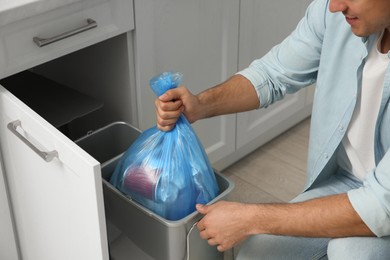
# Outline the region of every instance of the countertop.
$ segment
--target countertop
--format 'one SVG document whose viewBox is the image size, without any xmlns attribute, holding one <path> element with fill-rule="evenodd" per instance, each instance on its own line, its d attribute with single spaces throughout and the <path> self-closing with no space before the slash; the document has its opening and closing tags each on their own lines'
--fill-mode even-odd
<svg viewBox="0 0 390 260">
<path fill-rule="evenodd" d="M 57 8 L 76 2 L 85 1 L 83 0 L 2 0 L 0 3 L 0 27 L 23 19 L 38 15 Z"/>
</svg>

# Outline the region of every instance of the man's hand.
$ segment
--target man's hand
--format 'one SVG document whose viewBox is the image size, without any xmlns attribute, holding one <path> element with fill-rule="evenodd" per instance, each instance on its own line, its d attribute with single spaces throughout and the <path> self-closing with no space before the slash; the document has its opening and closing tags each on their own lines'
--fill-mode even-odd
<svg viewBox="0 0 390 260">
<path fill-rule="evenodd" d="M 240 203 L 223 201 L 219 201 L 212 205 L 202 205 L 198 204 L 196 208 L 198 212 L 204 215 L 197 225 L 201 238 L 208 241 L 209 245 L 216 246 L 219 251 L 224 251 L 229 249 L 246 239 L 249 234 L 247 227 L 248 223 L 243 213 L 247 212 L 248 206 L 246 206 L 244 210 L 244 205 Z"/>
<path fill-rule="evenodd" d="M 269 234 L 308 237 L 326 237 L 330 238 L 358 236 L 375 236 L 353 208 L 348 198 L 348 195 L 344 193 L 313 199 L 307 201 L 294 203 L 260 204 L 246 204 L 231 202 L 221 201 L 209 206 L 197 205 L 198 212 L 204 215 L 203 219 L 197 224 L 201 238 L 206 239 L 210 245 L 216 245 L 219 251 L 224 251 L 236 245 L 250 235 L 259 234 Z"/>
<path fill-rule="evenodd" d="M 183 112 L 189 122 L 192 123 L 198 119 L 196 115 L 199 108 L 199 102 L 196 96 L 191 93 L 187 88 L 183 87 L 178 88 L 169 90 L 155 100 L 155 105 L 157 120 L 157 126 L 160 130 L 165 131 L 169 131 L 174 128 L 176 122 Z"/>
<path fill-rule="evenodd" d="M 255 109 L 260 106 L 259 100 L 255 89 L 250 81 L 241 75 L 234 75 L 226 81 L 214 87 L 208 89 L 194 96 L 186 87 L 180 87 L 169 90 L 164 94 L 157 98 L 155 102 L 157 121 L 157 127 L 163 131 L 168 131 L 174 128 L 175 124 L 182 112 L 191 124 L 200 119 L 221 115 L 247 111 Z"/>
</svg>

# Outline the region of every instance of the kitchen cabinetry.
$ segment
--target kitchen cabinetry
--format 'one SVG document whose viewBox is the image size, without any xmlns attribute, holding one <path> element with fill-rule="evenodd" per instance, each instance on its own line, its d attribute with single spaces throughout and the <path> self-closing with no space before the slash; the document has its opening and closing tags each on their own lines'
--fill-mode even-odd
<svg viewBox="0 0 390 260">
<path fill-rule="evenodd" d="M 0 18 L 0 81 L 9 76 L 28 71 L 69 87 L 104 103 L 86 115 L 80 113 L 78 118 L 59 120 L 66 123 L 53 122 L 49 113 L 63 117 L 53 106 L 40 110 L 29 104 L 31 100 L 41 108 L 47 103 L 47 93 L 37 96 L 34 92 L 34 85 L 27 80 L 25 88 L 33 91 L 22 100 L 5 86 L 0 86 L 0 227 L 6 240 L 0 240 L 0 259 L 109 259 L 108 246 L 111 234 L 107 234 L 107 226 L 104 211 L 100 162 L 76 145 L 74 140 L 90 131 L 116 121 L 124 121 L 145 129 L 155 124 L 153 101 L 155 97 L 149 87 L 149 78 L 163 71 L 174 70 L 184 73 L 184 83 L 192 92 L 197 93 L 224 80 L 249 63 L 248 57 L 262 55 L 264 50 L 258 51 L 257 47 L 245 47 L 253 37 L 266 39 L 267 46 L 273 44 L 272 39 L 278 40 L 288 31 L 255 30 L 256 25 L 249 26 L 255 19 L 255 14 L 244 17 L 251 8 L 259 8 L 265 15 L 276 6 L 267 2 L 261 3 L 230 0 L 163 0 L 159 1 L 147 0 L 78 0 L 58 1 L 59 5 L 53 5 L 55 0 L 25 1 L 26 5 L 16 13 L 8 13 Z M 276 127 L 283 126 L 282 131 L 298 121 L 304 114 L 300 113 L 309 106 L 304 95 L 292 96 L 287 108 L 274 109 L 277 116 L 268 119 L 262 114 L 254 119 L 251 114 L 229 115 L 200 121 L 193 125 L 216 168 L 224 168 L 257 147 L 259 138 L 265 142 Z M 303 6 L 295 7 L 295 2 L 282 5 L 284 10 L 292 10 L 294 23 L 303 12 Z M 252 130 L 248 121 L 260 121 L 263 126 L 273 122 L 271 128 L 259 132 L 258 125 Z M 274 119 L 291 109 L 293 117 Z M 290 13 L 286 13 L 286 24 L 291 24 Z M 48 40 L 51 44 L 39 47 Z M 25 17 L 28 10 L 35 11 Z M 134 26 L 133 7 L 136 14 Z"/>
<path fill-rule="evenodd" d="M 183 83 L 195 94 L 211 86 L 219 83 L 237 71 L 237 63 L 239 12 L 239 1 L 233 0 L 163 0 L 159 1 L 147 0 L 135 0 L 136 15 L 135 19 L 136 29 L 136 61 L 137 99 L 143 101 L 138 103 L 139 119 L 139 127 L 143 130 L 155 125 L 154 99 L 156 98 L 149 87 L 149 79 L 160 72 L 173 70 L 181 72 L 184 76 Z M 236 120 L 235 114 L 211 119 L 202 120 L 193 125 L 196 132 L 204 145 L 210 160 L 214 162 L 234 152 L 235 148 Z"/>
<path fill-rule="evenodd" d="M 136 18 L 136 50 L 137 96 L 142 102 L 138 103 L 139 119 L 139 128 L 145 129 L 155 124 L 155 116 L 153 101 L 155 97 L 148 87 L 150 78 L 163 71 L 170 70 L 181 71 L 184 75 L 184 84 L 195 94 L 204 90 L 225 80 L 239 70 L 245 68 L 254 59 L 263 55 L 274 45 L 288 35 L 303 15 L 309 0 L 291 1 L 216 0 L 212 1 L 202 0 L 163 0 L 159 1 L 145 0 L 135 0 Z M 223 169 L 295 124 L 310 114 L 310 102 L 307 102 L 307 91 L 302 91 L 287 98 L 286 102 L 276 104 L 265 110 L 217 117 L 199 121 L 193 125 L 205 148 L 214 167 L 218 169 Z"/>
<path fill-rule="evenodd" d="M 15 232 L 13 220 L 12 208 L 10 206 L 7 186 L 4 177 L 5 176 L 2 171 L 3 166 L 1 160 L 1 150 L 0 152 L 0 230 L 2 231 L 2 235 L 0 239 L 0 250 L 1 254 L 0 255 L 2 259 L 18 259 L 18 254 L 17 243 L 15 235 Z"/>
<path fill-rule="evenodd" d="M 3 22 L 0 31 L 1 42 L 0 49 L 0 79 L 27 70 L 72 86 L 98 100 L 102 100 L 106 108 L 100 109 L 98 114 L 80 125 L 67 125 L 67 131 L 60 131 L 61 125 L 56 125 L 59 121 L 50 119 L 50 114 L 66 118 L 66 113 L 59 113 L 60 103 L 46 107 L 52 97 L 46 91 L 37 95 L 36 88 L 42 84 L 27 79 L 24 83 L 25 91 L 30 93 L 21 100 L 9 91 L 7 86 L 0 86 L 0 148 L 1 160 L 0 197 L 2 241 L 0 248 L 0 259 L 109 259 L 106 221 L 104 211 L 100 163 L 75 144 L 66 132 L 72 132 L 72 126 L 85 133 L 85 129 L 97 127 L 104 124 L 109 120 L 126 120 L 131 123 L 131 113 L 116 113 L 118 105 L 122 109 L 128 109 L 132 99 L 130 88 L 133 84 L 131 64 L 129 58 L 131 32 L 134 28 L 133 17 L 133 2 L 126 0 L 85 1 L 75 0 L 38 16 L 29 16 L 19 21 Z M 62 39 L 40 48 L 33 40 L 34 36 L 46 39 Z M 69 103 L 73 104 L 75 98 L 69 98 Z M 67 118 L 64 125 L 75 118 Z M 40 109 L 39 115 L 32 105 Z"/>
<path fill-rule="evenodd" d="M 266 54 L 273 46 L 281 41 L 288 36 L 302 17 L 310 1 L 306 0 L 290 1 L 281 0 L 269 1 L 242 0 L 240 3 L 240 27 L 239 50 L 239 70 L 243 69 L 248 66 L 254 57 L 260 57 Z M 236 153 L 232 156 L 241 157 L 254 149 L 267 142 L 295 124 L 310 115 L 313 91 L 312 87 L 294 94 L 286 96 L 284 100 L 259 111 L 251 111 L 237 115 Z M 232 159 L 236 158 L 225 158 L 222 160 Z"/>
<path fill-rule="evenodd" d="M 0 122 L 2 151 L 10 196 L 21 252 L 22 259 L 57 259 L 59 252 L 62 259 L 108 259 L 107 243 L 99 163 L 69 140 L 62 135 L 50 124 L 13 96 L 9 94 L 2 87 L 0 91 L 2 116 Z M 23 142 L 27 138 L 32 145 L 43 152 L 49 151 L 57 153 L 55 157 L 47 159 L 40 158 L 36 152 Z M 19 133 L 25 137 L 18 137 L 11 129 Z M 22 125 L 14 124 L 19 121 Z"/>
</svg>

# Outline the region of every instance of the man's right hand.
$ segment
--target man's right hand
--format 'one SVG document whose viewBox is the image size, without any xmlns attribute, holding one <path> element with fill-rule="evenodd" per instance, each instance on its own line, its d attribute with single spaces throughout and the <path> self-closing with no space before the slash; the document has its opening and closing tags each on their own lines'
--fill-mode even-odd
<svg viewBox="0 0 390 260">
<path fill-rule="evenodd" d="M 176 121 L 183 112 L 188 121 L 192 123 L 200 119 L 221 115 L 247 111 L 255 109 L 260 107 L 259 99 L 255 89 L 251 82 L 241 75 L 234 75 L 226 81 L 214 87 L 205 90 L 197 95 L 193 95 L 188 89 L 182 86 L 168 91 L 156 99 L 155 103 L 157 119 L 157 127 L 163 131 L 168 131 L 174 128 Z"/>
<path fill-rule="evenodd" d="M 176 122 L 181 114 L 183 112 L 187 119 L 190 123 L 192 123 L 199 119 L 196 115 L 198 113 L 196 112 L 199 107 L 199 102 L 197 97 L 190 92 L 187 88 L 183 87 L 179 87 L 174 89 L 169 90 L 155 100 L 155 104 L 157 120 L 157 126 L 159 130 L 165 131 L 169 131 L 175 127 Z"/>
</svg>

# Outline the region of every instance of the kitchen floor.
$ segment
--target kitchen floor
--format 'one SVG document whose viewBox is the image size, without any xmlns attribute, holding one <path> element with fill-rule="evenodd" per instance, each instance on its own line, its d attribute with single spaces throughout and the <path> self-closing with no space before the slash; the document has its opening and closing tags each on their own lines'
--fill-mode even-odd
<svg viewBox="0 0 390 260">
<path fill-rule="evenodd" d="M 308 118 L 278 137 L 266 144 L 231 166 L 221 172 L 235 183 L 235 189 L 229 194 L 229 200 L 241 202 L 254 203 L 287 202 L 296 196 L 302 189 L 304 184 L 306 171 L 307 152 L 309 133 L 310 118 Z M 239 250 L 238 246 L 224 253 L 224 260 L 232 260 Z"/>
</svg>

